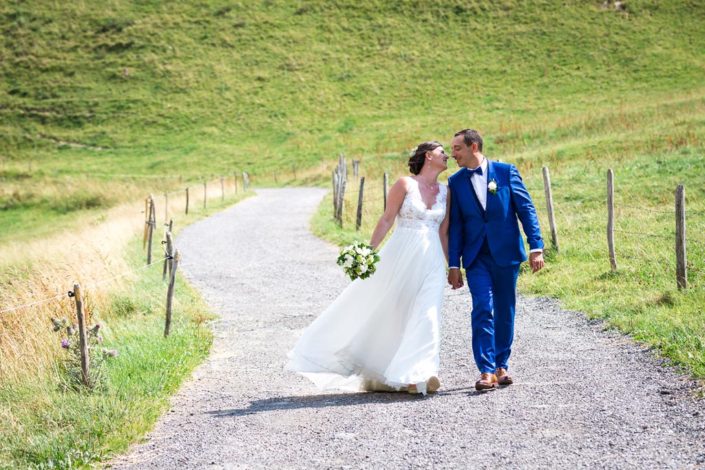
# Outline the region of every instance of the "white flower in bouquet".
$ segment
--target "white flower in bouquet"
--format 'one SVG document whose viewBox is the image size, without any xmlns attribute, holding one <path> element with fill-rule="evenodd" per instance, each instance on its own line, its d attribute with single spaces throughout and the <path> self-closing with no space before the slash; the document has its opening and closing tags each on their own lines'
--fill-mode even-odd
<svg viewBox="0 0 705 470">
<path fill-rule="evenodd" d="M 359 278 L 364 279 L 372 275 L 376 269 L 376 264 L 380 259 L 378 253 L 370 246 L 362 242 L 356 242 L 347 246 L 342 249 L 337 260 L 337 264 L 343 267 L 346 274 L 353 280 Z"/>
</svg>

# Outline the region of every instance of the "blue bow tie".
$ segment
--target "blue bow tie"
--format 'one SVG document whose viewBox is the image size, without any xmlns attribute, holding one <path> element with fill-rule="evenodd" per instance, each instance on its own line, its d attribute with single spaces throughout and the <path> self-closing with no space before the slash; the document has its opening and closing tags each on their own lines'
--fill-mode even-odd
<svg viewBox="0 0 705 470">
<path fill-rule="evenodd" d="M 475 174 L 477 174 L 481 176 L 483 173 L 482 168 L 481 166 L 474 169 L 467 169 L 468 178 L 469 177 L 471 177 Z"/>
</svg>

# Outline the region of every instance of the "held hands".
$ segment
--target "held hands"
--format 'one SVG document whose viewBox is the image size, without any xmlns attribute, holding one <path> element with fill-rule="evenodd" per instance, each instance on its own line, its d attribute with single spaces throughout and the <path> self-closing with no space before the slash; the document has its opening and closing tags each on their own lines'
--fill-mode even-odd
<svg viewBox="0 0 705 470">
<path fill-rule="evenodd" d="M 533 273 L 537 272 L 543 268 L 545 264 L 544 260 L 543 253 L 538 251 L 530 253 L 529 259 L 529 263 Z"/>
<path fill-rule="evenodd" d="M 451 268 L 448 273 L 448 282 L 452 287 L 452 289 L 457 289 L 463 287 L 463 282 L 461 273 L 459 268 Z"/>
<path fill-rule="evenodd" d="M 454 290 L 460 288 L 464 285 L 460 269 L 454 268 L 450 268 L 448 274 L 448 283 Z M 529 263 L 531 267 L 533 273 L 540 271 L 545 265 L 544 257 L 542 252 L 534 252 L 530 254 L 529 259 Z"/>
</svg>

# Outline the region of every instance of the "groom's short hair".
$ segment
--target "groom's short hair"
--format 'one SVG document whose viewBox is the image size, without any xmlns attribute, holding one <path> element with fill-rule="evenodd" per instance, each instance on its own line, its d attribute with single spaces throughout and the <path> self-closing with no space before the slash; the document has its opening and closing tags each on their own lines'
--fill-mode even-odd
<svg viewBox="0 0 705 470">
<path fill-rule="evenodd" d="M 471 129 L 464 129 L 454 133 L 454 138 L 462 134 L 465 145 L 469 147 L 473 143 L 478 143 L 478 150 L 482 153 L 483 145 L 483 140 L 478 131 Z"/>
</svg>

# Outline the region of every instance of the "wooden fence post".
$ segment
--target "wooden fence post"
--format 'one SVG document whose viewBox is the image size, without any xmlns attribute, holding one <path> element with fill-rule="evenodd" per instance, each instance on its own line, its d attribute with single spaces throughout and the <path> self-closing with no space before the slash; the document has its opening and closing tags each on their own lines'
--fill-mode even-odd
<svg viewBox="0 0 705 470">
<path fill-rule="evenodd" d="M 180 259 L 180 254 L 177 248 L 174 253 L 171 265 L 170 279 L 167 292 L 166 313 L 164 336 L 166 337 L 169 335 L 170 331 L 172 316 L 172 312 L 174 289 L 176 273 Z"/>
<path fill-rule="evenodd" d="M 341 163 L 341 169 L 344 176 L 345 182 L 347 183 L 348 176 L 347 171 L 347 166 L 346 159 L 344 155 L 345 154 L 341 154 L 339 158 L 339 159 Z"/>
<path fill-rule="evenodd" d="M 168 193 L 166 192 L 164 193 L 165 207 L 165 215 L 164 220 L 165 224 L 169 219 L 168 210 Z"/>
<path fill-rule="evenodd" d="M 87 387 L 91 387 L 89 373 L 89 361 L 88 340 L 86 330 L 86 323 L 83 310 L 83 303 L 81 290 L 79 284 L 74 284 L 73 295 L 75 301 L 78 321 L 79 343 L 82 380 Z"/>
<path fill-rule="evenodd" d="M 359 160 L 354 160 L 352 161 L 353 169 L 353 173 L 355 178 L 358 178 L 359 174 Z"/>
<path fill-rule="evenodd" d="M 143 249 L 146 249 L 147 241 L 148 237 L 149 223 L 150 212 L 149 195 L 145 200 L 145 208 L 144 212 L 145 216 L 145 221 L 143 235 Z"/>
<path fill-rule="evenodd" d="M 339 157 L 339 168 L 340 168 L 344 178 L 347 183 L 347 169 L 346 162 L 344 154 L 340 154 Z"/>
<path fill-rule="evenodd" d="M 166 278 L 167 272 L 171 273 L 171 261 L 173 257 L 173 238 L 170 230 L 165 233 L 165 241 L 163 242 L 165 245 L 165 257 L 163 267 L 163 282 Z"/>
<path fill-rule="evenodd" d="M 555 221 L 553 204 L 552 191 L 550 177 L 550 173 L 548 167 L 544 166 L 542 170 L 543 174 L 544 187 L 547 210 L 551 235 L 551 239 L 553 247 L 558 254 L 559 248 L 557 237 L 557 231 Z"/>
<path fill-rule="evenodd" d="M 207 207 L 207 181 L 204 181 L 203 183 L 204 193 L 203 208 L 206 209 Z"/>
<path fill-rule="evenodd" d="M 224 181 L 224 177 L 221 176 L 220 178 L 221 190 L 221 201 L 224 201 L 225 197 Z"/>
<path fill-rule="evenodd" d="M 337 207 L 338 199 L 338 183 L 337 178 L 336 171 L 333 171 L 332 174 L 333 196 L 333 216 L 337 221 L 337 215 L 338 211 Z"/>
<path fill-rule="evenodd" d="M 234 191 L 236 195 L 238 191 L 237 174 L 238 173 L 233 173 L 234 187 Z"/>
<path fill-rule="evenodd" d="M 357 214 L 356 221 L 356 230 L 359 231 L 362 221 L 363 199 L 365 177 L 361 177 L 360 182 L 358 198 Z"/>
<path fill-rule="evenodd" d="M 384 211 L 386 211 L 387 205 L 387 195 L 388 189 L 387 191 L 388 185 L 388 173 L 384 171 L 383 186 L 383 195 L 384 207 Z"/>
<path fill-rule="evenodd" d="M 607 176 L 607 206 L 608 212 L 607 233 L 607 237 L 611 269 L 613 272 L 617 270 L 617 265 L 615 248 L 614 231 L 615 216 L 614 211 L 614 173 L 612 169 L 608 169 Z"/>
<path fill-rule="evenodd" d="M 341 156 L 337 170 L 336 177 L 337 175 L 337 206 L 336 204 L 337 211 L 335 217 L 342 228 L 343 220 L 344 198 L 346 186 L 345 166 L 344 157 Z"/>
<path fill-rule="evenodd" d="M 249 176 L 247 172 L 243 171 L 242 173 L 243 181 L 243 187 L 245 192 L 249 190 Z"/>
<path fill-rule="evenodd" d="M 147 265 L 151 264 L 152 260 L 152 252 L 153 234 L 156 224 L 156 218 L 154 200 L 152 194 L 149 197 L 149 215 L 148 230 L 147 253 Z"/>
<path fill-rule="evenodd" d="M 188 186 L 185 190 L 186 195 L 185 208 L 185 214 L 187 215 L 189 211 L 189 190 Z"/>
<path fill-rule="evenodd" d="M 679 289 L 687 289 L 687 268 L 686 245 L 686 225 L 685 212 L 686 208 L 685 203 L 685 190 L 684 185 L 679 184 L 675 192 L 675 207 L 676 229 L 676 256 L 677 264 L 676 268 L 677 284 Z"/>
</svg>

